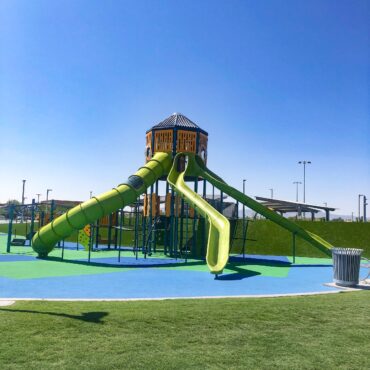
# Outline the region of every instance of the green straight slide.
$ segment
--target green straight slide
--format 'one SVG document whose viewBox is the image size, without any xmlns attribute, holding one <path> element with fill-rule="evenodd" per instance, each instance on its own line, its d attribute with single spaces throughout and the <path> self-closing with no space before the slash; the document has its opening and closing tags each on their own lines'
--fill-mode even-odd
<svg viewBox="0 0 370 370">
<path fill-rule="evenodd" d="M 40 257 L 46 257 L 53 248 L 57 242 L 71 235 L 75 230 L 79 230 L 88 224 L 92 223 L 105 216 L 136 201 L 141 194 L 158 179 L 167 174 L 171 166 L 172 158 L 170 154 L 166 153 L 158 153 L 125 182 L 121 184 L 109 191 L 98 196 L 95 196 L 70 210 L 43 227 L 37 232 L 33 238 L 32 245 L 33 249 L 37 252 Z"/>
<path fill-rule="evenodd" d="M 251 209 L 298 236 L 331 257 L 331 252 L 330 250 L 333 246 L 329 243 L 315 234 L 308 231 L 302 228 L 293 222 L 283 217 L 251 198 L 234 188 L 226 184 L 223 180 L 208 169 L 199 157 L 192 155 L 188 155 L 189 165 L 191 161 L 191 167 L 194 175 L 200 176 L 209 182 L 217 188 Z"/>
<path fill-rule="evenodd" d="M 207 219 L 210 225 L 209 230 L 206 260 L 211 273 L 218 274 L 222 273 L 223 269 L 228 261 L 229 253 L 230 227 L 228 219 L 221 214 L 199 195 L 190 189 L 185 183 L 184 178 L 187 176 L 194 176 L 194 169 L 199 168 L 194 159 L 194 155 L 188 154 L 189 162 L 184 172 L 179 172 L 178 170 L 180 157 L 184 157 L 184 154 L 178 154 L 175 158 L 172 168 L 168 176 L 168 181 L 178 194 L 182 196 L 188 204 L 197 210 L 203 217 Z"/>
</svg>

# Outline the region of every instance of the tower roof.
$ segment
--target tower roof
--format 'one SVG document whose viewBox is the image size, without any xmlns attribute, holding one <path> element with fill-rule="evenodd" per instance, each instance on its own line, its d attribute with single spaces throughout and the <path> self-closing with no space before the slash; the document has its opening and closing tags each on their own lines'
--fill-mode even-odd
<svg viewBox="0 0 370 370">
<path fill-rule="evenodd" d="M 148 131 L 155 129 L 174 129 L 172 128 L 188 129 L 196 131 L 199 131 L 207 135 L 209 134 L 188 118 L 180 113 L 173 113 L 173 114 L 164 120 L 155 125 L 149 130 Z"/>
</svg>

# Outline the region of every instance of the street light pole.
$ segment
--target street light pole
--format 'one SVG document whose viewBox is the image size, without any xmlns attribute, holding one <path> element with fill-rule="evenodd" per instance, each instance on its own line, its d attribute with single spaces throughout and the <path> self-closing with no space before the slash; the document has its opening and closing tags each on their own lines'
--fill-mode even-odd
<svg viewBox="0 0 370 370">
<path fill-rule="evenodd" d="M 92 197 L 92 193 L 94 192 L 90 191 L 90 200 Z"/>
<path fill-rule="evenodd" d="M 49 196 L 49 192 L 53 191 L 51 190 L 53 189 L 47 189 L 46 202 L 48 202 Z"/>
<path fill-rule="evenodd" d="M 37 193 L 36 196 L 37 194 L 37 202 L 39 205 L 39 201 L 41 194 L 42 193 Z"/>
<path fill-rule="evenodd" d="M 305 161 L 299 161 L 298 164 L 303 164 L 303 173 L 304 171 L 303 176 L 303 203 L 305 203 L 305 191 L 306 185 L 305 181 L 306 177 L 306 164 L 311 164 L 311 161 L 303 160 Z"/>
<path fill-rule="evenodd" d="M 298 196 L 299 192 L 299 184 L 302 184 L 302 182 L 298 181 L 294 181 L 293 184 L 296 184 L 296 202 L 298 202 L 299 198 Z"/>
<path fill-rule="evenodd" d="M 367 222 L 366 207 L 368 205 L 367 200 L 367 198 L 364 194 L 363 196 L 363 222 Z"/>
<path fill-rule="evenodd" d="M 53 189 L 47 189 L 46 202 L 46 210 L 48 210 L 48 206 L 49 192 L 53 191 L 51 190 Z M 50 208 L 50 213 L 51 211 L 51 206 Z"/>
<path fill-rule="evenodd" d="M 24 178 L 22 181 L 23 185 L 22 186 L 22 205 L 24 205 L 25 201 L 25 195 L 24 197 L 25 191 L 25 185 L 26 181 Z"/>
<path fill-rule="evenodd" d="M 271 193 L 271 199 L 273 199 L 273 190 L 275 189 L 271 188 L 269 189 Z"/>
<path fill-rule="evenodd" d="M 361 197 L 364 195 L 360 194 L 358 196 L 358 222 L 361 222 Z"/>
</svg>

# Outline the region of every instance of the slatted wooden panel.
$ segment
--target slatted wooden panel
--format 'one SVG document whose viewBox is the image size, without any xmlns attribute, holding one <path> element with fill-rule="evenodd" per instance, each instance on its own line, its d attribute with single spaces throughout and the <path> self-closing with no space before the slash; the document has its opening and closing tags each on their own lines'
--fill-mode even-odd
<svg viewBox="0 0 370 370">
<path fill-rule="evenodd" d="M 152 196 L 152 202 L 151 209 L 152 217 L 155 217 L 160 215 L 160 200 L 159 196 L 155 193 L 153 193 Z M 145 217 L 149 217 L 150 213 L 150 196 L 146 194 L 144 194 L 143 213 Z"/>
<path fill-rule="evenodd" d="M 99 225 L 102 226 L 108 226 L 109 224 L 109 215 L 105 215 L 107 216 L 103 216 L 99 221 Z M 111 226 L 114 226 L 116 223 L 116 213 L 112 213 L 111 216 Z"/>
<path fill-rule="evenodd" d="M 181 197 L 179 196 L 175 196 L 174 209 L 174 216 L 179 217 L 181 213 Z M 165 213 L 166 217 L 170 217 L 171 213 L 171 195 L 169 192 L 167 195 L 166 193 L 165 209 Z"/>
<path fill-rule="evenodd" d="M 196 151 L 196 132 L 187 131 L 183 130 L 179 130 L 177 133 L 177 152 L 190 152 L 195 153 Z"/>
<path fill-rule="evenodd" d="M 154 151 L 157 152 L 171 152 L 173 147 L 173 130 L 157 130 L 159 131 L 155 131 L 154 146 Z"/>
</svg>

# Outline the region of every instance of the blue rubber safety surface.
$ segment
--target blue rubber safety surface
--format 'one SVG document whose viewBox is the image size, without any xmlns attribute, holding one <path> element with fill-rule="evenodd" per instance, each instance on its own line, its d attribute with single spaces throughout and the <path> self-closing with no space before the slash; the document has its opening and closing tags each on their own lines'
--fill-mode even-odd
<svg viewBox="0 0 370 370">
<path fill-rule="evenodd" d="M 337 289 L 321 285 L 332 280 L 332 269 L 325 267 L 301 268 L 292 268 L 287 278 L 274 278 L 261 276 L 245 277 L 235 276 L 235 279 L 228 275 L 223 275 L 217 280 L 210 274 L 197 271 L 184 271 L 160 270 L 151 268 L 115 273 L 61 277 L 55 277 L 21 280 L 0 278 L 1 297 L 6 298 L 82 298 L 98 299 L 147 298 L 221 296 L 255 295 L 276 294 L 285 294 L 333 291 Z"/>
<path fill-rule="evenodd" d="M 128 263 L 142 263 L 131 268 L 118 269 L 114 272 L 85 274 L 66 276 L 19 279 L 1 277 L 1 262 L 0 266 L 0 298 L 48 298 L 71 299 L 113 299 L 183 297 L 208 297 L 254 295 L 288 294 L 337 291 L 337 288 L 327 287 L 322 284 L 332 281 L 333 274 L 332 267 L 325 259 L 322 264 L 313 259 L 313 263 L 290 265 L 288 257 L 258 256 L 245 256 L 247 265 L 260 264 L 265 260 L 267 267 L 277 262 L 281 267 L 289 269 L 286 275 L 278 277 L 267 276 L 262 273 L 230 272 L 220 275 L 217 279 L 206 270 L 202 271 L 183 265 L 179 267 L 175 266 L 164 266 L 163 264 L 179 263 L 180 260 L 160 258 L 144 259 L 137 260 L 133 257 L 124 257 L 119 264 L 116 258 L 93 258 L 94 265 L 102 261 L 104 265 L 108 264 L 124 266 Z M 8 262 L 20 257 L 23 262 L 34 256 L 4 255 L 0 259 L 8 258 Z M 241 256 L 232 256 L 231 261 L 235 259 L 240 262 Z M 362 277 L 368 270 L 362 269 Z M 60 261 L 56 263 L 69 263 Z"/>
<path fill-rule="evenodd" d="M 0 253 L 0 263 L 3 262 L 11 262 L 24 261 L 28 261 L 35 260 L 36 258 L 35 256 L 19 255 L 1 255 Z M 0 272 L 1 274 L 1 270 Z"/>
</svg>

